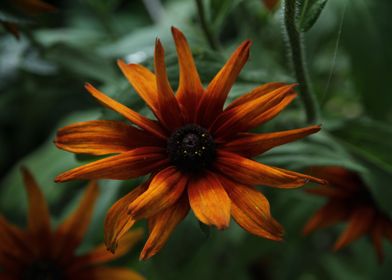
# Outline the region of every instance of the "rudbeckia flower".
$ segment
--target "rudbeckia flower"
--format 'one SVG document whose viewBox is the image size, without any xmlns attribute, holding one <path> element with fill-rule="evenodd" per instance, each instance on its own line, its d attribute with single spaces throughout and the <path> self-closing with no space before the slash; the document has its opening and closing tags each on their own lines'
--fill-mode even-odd
<svg viewBox="0 0 392 280">
<path fill-rule="evenodd" d="M 47 204 L 34 178 L 27 169 L 22 169 L 23 176 L 28 199 L 28 225 L 25 231 L 7 222 L 5 218 L 0 215 L 0 279 L 11 280 L 25 279 L 32 280 L 52 279 L 61 280 L 73 279 L 104 280 L 110 279 L 117 280 L 127 279 L 132 280 L 144 280 L 142 276 L 127 268 L 101 266 L 105 263 L 123 256 L 140 239 L 143 233 L 140 229 L 129 232 L 121 241 L 121 246 L 115 255 L 107 251 L 105 245 L 103 244 L 83 255 L 76 255 L 75 252 L 83 238 L 93 211 L 94 204 L 98 195 L 98 185 L 94 182 L 90 183 L 77 209 L 63 222 L 58 226 L 56 230 L 52 230 L 50 224 L 50 216 Z"/>
<path fill-rule="evenodd" d="M 328 185 L 322 186 L 307 190 L 309 193 L 326 197 L 328 199 L 326 204 L 313 215 L 304 227 L 304 234 L 308 234 L 315 230 L 327 227 L 342 222 L 346 222 L 347 226 L 334 245 L 334 250 L 338 250 L 364 235 L 370 236 L 380 262 L 383 260 L 382 240 L 383 236 L 392 242 L 392 222 L 389 216 L 380 210 L 374 201 L 370 192 L 358 174 L 340 167 L 314 167 L 312 170 L 314 175 L 319 176 L 328 180 Z"/>
<path fill-rule="evenodd" d="M 242 228 L 256 235 L 273 240 L 282 239 L 282 227 L 272 218 L 268 201 L 254 186 L 261 185 L 282 188 L 292 188 L 302 186 L 310 180 L 319 183 L 323 181 L 313 177 L 263 164 L 250 159 L 274 147 L 319 131 L 320 127 L 315 126 L 279 132 L 260 134 L 247 132 L 274 117 L 295 98 L 294 85 L 279 83 L 269 83 L 256 88 L 233 102 L 224 109 L 224 103 L 234 82 L 249 56 L 250 40 L 242 43 L 205 89 L 202 85 L 189 47 L 185 37 L 178 29 L 172 28 L 173 35 L 179 60 L 180 78 L 176 96 L 169 83 L 164 62 L 164 49 L 158 39 L 155 45 L 155 75 L 142 65 L 118 62 L 119 67 L 139 95 L 154 113 L 156 120 L 149 119 L 108 97 L 90 84 L 85 85 L 88 92 L 102 104 L 124 116 L 131 124 L 119 121 L 97 120 L 78 123 L 59 129 L 55 142 L 58 147 L 67 151 L 107 157 L 71 170 L 58 176 L 55 181 L 62 182 L 77 179 L 96 179 L 103 178 L 124 180 L 150 174 L 149 180 L 118 201 L 108 212 L 105 228 L 106 244 L 113 252 L 119 239 L 138 219 L 149 219 L 150 235 L 141 254 L 141 259 L 149 258 L 160 250 L 177 224 L 186 216 L 190 208 L 202 223 L 224 229 L 228 227 L 231 215 Z"/>
</svg>

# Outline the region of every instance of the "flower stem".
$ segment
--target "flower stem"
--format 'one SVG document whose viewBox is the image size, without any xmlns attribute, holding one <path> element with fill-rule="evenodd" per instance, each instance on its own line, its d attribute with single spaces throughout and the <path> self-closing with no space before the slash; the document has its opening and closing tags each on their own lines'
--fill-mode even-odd
<svg viewBox="0 0 392 280">
<path fill-rule="evenodd" d="M 302 33 L 297 31 L 295 22 L 296 14 L 296 0 L 284 0 L 284 23 L 287 34 L 288 46 L 294 73 L 299 84 L 300 94 L 305 109 L 307 122 L 310 123 L 315 123 L 319 121 L 320 113 L 319 105 L 313 92 L 308 73 L 304 49 Z"/>
<path fill-rule="evenodd" d="M 198 12 L 199 19 L 201 24 L 201 27 L 210 46 L 212 50 L 217 50 L 219 49 L 219 45 L 217 40 L 214 36 L 212 30 L 210 29 L 206 19 L 204 7 L 203 2 L 203 0 L 196 0 L 196 4 Z"/>
</svg>

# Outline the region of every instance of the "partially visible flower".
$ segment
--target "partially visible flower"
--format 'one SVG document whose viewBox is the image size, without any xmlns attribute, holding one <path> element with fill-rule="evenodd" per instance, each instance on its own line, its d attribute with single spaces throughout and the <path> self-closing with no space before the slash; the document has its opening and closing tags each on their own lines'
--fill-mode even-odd
<svg viewBox="0 0 392 280">
<path fill-rule="evenodd" d="M 23 14 L 27 16 L 34 16 L 38 15 L 42 13 L 53 12 L 57 10 L 54 6 L 43 1 L 39 0 L 8 0 L 8 2 L 16 8 Z M 7 31 L 11 33 L 18 39 L 20 35 L 19 33 L 18 24 L 10 19 L 4 19 L 0 21 L 0 22 Z M 7 1 L 3 0 L 1 1 Z"/>
<path fill-rule="evenodd" d="M 27 229 L 23 230 L 7 222 L 4 217 L 0 214 L 0 279 L 9 280 L 25 279 L 32 280 L 44 279 L 53 280 L 82 279 L 91 280 L 120 280 L 124 279 L 135 280 L 143 280 L 142 276 L 129 269 L 120 267 L 106 267 L 101 265 L 124 255 L 141 238 L 143 231 L 139 229 L 128 233 L 121 242 L 120 248 L 115 255 L 107 251 L 103 244 L 84 255 L 78 256 L 75 252 L 83 238 L 93 211 L 94 204 L 98 195 L 98 185 L 94 182 L 90 183 L 76 211 L 71 215 L 53 231 L 50 226 L 50 217 L 47 204 L 36 182 L 29 171 L 23 167 L 22 171 L 29 204 L 28 221 Z"/>
<path fill-rule="evenodd" d="M 272 11 L 276 9 L 279 3 L 279 0 L 262 0 L 262 1 L 267 8 L 268 10 Z"/>
<path fill-rule="evenodd" d="M 392 220 L 387 214 L 382 212 L 374 201 L 370 192 L 358 174 L 340 167 L 312 167 L 312 175 L 327 179 L 330 184 L 323 186 L 319 186 L 315 188 L 307 190 L 311 194 L 324 196 L 328 199 L 327 203 L 314 214 L 304 227 L 304 234 L 308 234 L 312 231 L 333 225 L 343 221 L 348 223 L 347 227 L 335 243 L 334 250 L 338 250 L 362 236 L 367 235 L 371 238 L 379 260 L 383 260 L 382 240 L 383 236 L 392 242 Z"/>
<path fill-rule="evenodd" d="M 114 251 L 120 238 L 137 220 L 148 219 L 151 228 L 149 238 L 141 254 L 142 260 L 151 257 L 161 249 L 177 224 L 182 221 L 191 208 L 196 216 L 202 223 L 222 229 L 228 228 L 232 216 L 237 223 L 246 230 L 258 236 L 274 240 L 281 240 L 283 231 L 281 226 L 272 218 L 268 201 L 254 186 L 263 185 L 281 188 L 292 188 L 301 186 L 310 181 L 322 183 L 324 181 L 313 177 L 260 163 L 250 159 L 274 147 L 302 138 L 320 130 L 319 125 L 279 132 L 258 134 L 248 132 L 276 116 L 295 98 L 294 85 L 279 83 L 269 83 L 258 87 L 233 102 L 224 109 L 224 104 L 231 88 L 249 56 L 250 41 L 243 42 L 206 88 L 202 86 L 186 37 L 175 27 L 172 31 L 178 54 L 180 73 L 179 87 L 176 96 L 169 83 L 164 60 L 164 51 L 160 41 L 155 42 L 155 74 L 141 65 L 118 62 L 119 66 L 136 91 L 156 116 L 157 120 L 151 120 L 110 98 L 89 84 L 85 86 L 92 96 L 107 107 L 121 114 L 134 126 L 119 121 L 97 120 L 73 124 L 59 130 L 55 142 L 59 148 L 75 153 L 109 156 L 63 173 L 56 178 L 57 182 L 79 179 L 96 179 L 101 178 L 125 180 L 151 174 L 150 179 L 121 199 L 110 209 L 105 224 L 105 238 L 108 248 Z"/>
</svg>

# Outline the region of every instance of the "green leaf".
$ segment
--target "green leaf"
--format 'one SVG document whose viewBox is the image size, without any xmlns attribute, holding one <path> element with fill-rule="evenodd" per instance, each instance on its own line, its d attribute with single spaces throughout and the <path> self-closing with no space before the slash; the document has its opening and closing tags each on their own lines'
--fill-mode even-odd
<svg viewBox="0 0 392 280">
<path fill-rule="evenodd" d="M 25 17 L 17 15 L 12 14 L 8 12 L 2 11 L 0 9 L 0 21 L 8 22 L 18 24 L 29 24 L 33 22 L 29 19 Z"/>
<path fill-rule="evenodd" d="M 199 221 L 199 227 L 200 229 L 207 238 L 210 236 L 210 227 Z"/>
<path fill-rule="evenodd" d="M 26 205 L 27 199 L 26 199 L 20 172 L 20 166 L 23 165 L 30 169 L 37 181 L 49 204 L 53 206 L 55 212 L 62 210 L 65 202 L 67 202 L 74 193 L 75 189 L 72 186 L 80 185 L 80 183 L 73 183 L 55 184 L 54 181 L 55 176 L 78 165 L 73 154 L 60 150 L 53 145 L 53 133 L 44 145 L 24 158 L 10 170 L 7 175 L 0 183 L 0 209 L 2 213 L 12 213 L 16 218 L 25 217 L 27 212 Z M 63 122 L 59 124 L 59 127 L 72 123 L 89 119 L 94 119 L 98 115 L 96 111 L 91 111 L 80 114 L 75 114 L 69 117 Z"/>
<path fill-rule="evenodd" d="M 297 27 L 300 32 L 307 32 L 315 23 L 319 17 L 325 6 L 327 2 L 327 0 L 299 0 L 298 2 L 298 6 L 299 10 L 298 13 L 299 17 L 297 21 Z"/>
<path fill-rule="evenodd" d="M 344 123 L 344 125 L 332 132 L 346 148 L 356 157 L 358 162 L 365 167 L 364 172 L 360 172 L 361 176 L 366 183 L 378 205 L 386 212 L 392 213 L 392 209 L 390 205 L 392 198 L 392 190 L 391 186 L 392 178 L 392 143 L 387 140 L 392 139 L 392 130 L 391 126 L 369 119 L 359 119 Z"/>
<path fill-rule="evenodd" d="M 333 134 L 338 137 L 351 152 L 366 159 L 385 171 L 392 174 L 392 142 L 387 140 L 392 139 L 392 126 L 373 120 L 363 118 L 346 122 L 343 126 L 333 131 Z"/>
</svg>

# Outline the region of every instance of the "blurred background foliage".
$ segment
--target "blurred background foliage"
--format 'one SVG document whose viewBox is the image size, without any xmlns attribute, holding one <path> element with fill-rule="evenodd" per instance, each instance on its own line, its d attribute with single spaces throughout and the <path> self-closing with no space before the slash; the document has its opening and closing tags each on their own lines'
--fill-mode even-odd
<svg viewBox="0 0 392 280">
<path fill-rule="evenodd" d="M 53 182 L 54 175 L 89 160 L 56 149 L 52 142 L 56 129 L 70 123 L 100 118 L 121 119 L 117 115 L 104 109 L 85 93 L 83 84 L 89 81 L 114 98 L 146 114 L 147 110 L 116 66 L 117 58 L 152 66 L 153 45 L 156 37 L 160 37 L 166 49 L 166 60 L 171 84 L 177 88 L 178 66 L 169 27 L 175 25 L 184 32 L 190 42 L 203 83 L 207 84 L 224 63 L 231 51 L 245 39 L 252 39 L 251 57 L 230 94 L 231 100 L 262 83 L 270 81 L 293 82 L 282 24 L 282 2 L 271 10 L 260 0 L 204 0 L 206 22 L 216 44 L 211 48 L 201 26 L 194 0 L 151 0 L 137 1 L 115 0 L 78 0 L 72 1 L 48 0 L 58 11 L 31 18 L 20 16 L 11 17 L 1 9 L 0 20 L 8 19 L 19 25 L 20 39 L 0 30 L 0 210 L 12 222 L 25 225 L 26 199 L 22 186 L 19 170 L 21 163 L 30 168 L 36 176 L 49 202 L 56 223 L 75 207 L 85 182 L 76 182 L 57 185 Z M 274 149 L 258 158 L 261 162 L 303 171 L 313 165 L 341 165 L 359 172 L 368 185 L 379 207 L 392 215 L 392 91 L 390 81 L 392 58 L 392 26 L 389 19 L 392 1 L 341 0 L 313 1 L 300 1 L 302 12 L 298 21 L 298 29 L 304 31 L 309 71 L 318 100 L 322 108 L 322 132 L 306 139 Z M 271 202 L 272 213 L 286 228 L 286 240 L 280 244 L 251 236 L 233 223 L 225 232 L 202 231 L 192 214 L 177 228 L 164 249 L 149 262 L 137 262 L 138 248 L 119 262 L 133 267 L 150 279 L 388 279 L 392 269 L 392 245 L 385 241 L 386 258 L 382 266 L 377 263 L 370 240 L 364 238 L 336 254 L 329 250 L 342 227 L 334 227 L 303 238 L 301 231 L 310 214 L 323 204 L 323 200 L 308 195 L 302 190 L 285 191 L 262 188 Z M 139 182 L 101 181 L 101 195 L 82 251 L 102 240 L 105 212 L 116 200 Z M 296 101 L 278 117 L 258 130 L 271 131 L 306 126 L 300 101 Z"/>
</svg>

